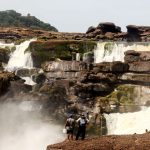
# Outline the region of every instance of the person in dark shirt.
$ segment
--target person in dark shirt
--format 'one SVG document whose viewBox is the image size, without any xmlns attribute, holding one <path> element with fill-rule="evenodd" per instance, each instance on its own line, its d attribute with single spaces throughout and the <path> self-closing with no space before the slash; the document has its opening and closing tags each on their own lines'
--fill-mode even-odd
<svg viewBox="0 0 150 150">
<path fill-rule="evenodd" d="M 65 127 L 67 131 L 67 137 L 69 141 L 70 139 L 73 140 L 73 137 L 75 125 L 75 118 L 74 120 L 73 115 L 70 115 L 68 119 L 66 121 Z"/>
</svg>

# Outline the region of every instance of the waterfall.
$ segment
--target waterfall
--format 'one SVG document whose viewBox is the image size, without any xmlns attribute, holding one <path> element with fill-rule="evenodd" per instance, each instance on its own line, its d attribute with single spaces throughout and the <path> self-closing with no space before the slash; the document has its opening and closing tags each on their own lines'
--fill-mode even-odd
<svg viewBox="0 0 150 150">
<path fill-rule="evenodd" d="M 30 42 L 35 41 L 35 39 L 31 39 L 31 40 L 26 41 L 20 44 L 21 45 L 16 45 L 16 49 L 15 51 L 11 53 L 9 61 L 5 69 L 9 71 L 14 71 L 19 68 L 32 68 L 33 66 L 32 58 L 31 57 L 31 53 L 29 52 L 25 52 L 28 47 L 30 43 Z"/>
<path fill-rule="evenodd" d="M 76 53 L 76 61 L 80 61 L 81 58 L 80 53 Z"/>
<path fill-rule="evenodd" d="M 150 119 L 149 114 L 150 116 L 150 107 L 143 107 L 141 111 L 132 113 L 116 113 L 108 115 L 105 114 L 106 119 L 107 123 L 108 132 L 109 136 L 111 134 L 121 135 L 122 134 L 132 134 L 136 133 L 140 134 L 144 133 L 146 129 L 149 130 L 150 130 Z"/>
<path fill-rule="evenodd" d="M 7 48 L 5 49 L 9 48 L 10 49 L 14 47 L 15 46 L 14 43 L 6 43 L 0 42 L 0 48 Z"/>
<path fill-rule="evenodd" d="M 107 62 L 120 61 L 124 62 L 124 52 L 129 50 L 142 51 L 150 51 L 150 43 L 146 42 L 138 42 L 134 43 L 128 42 L 130 43 L 124 42 L 99 42 L 97 43 L 97 47 L 94 51 L 94 62 L 96 63 L 103 62 Z"/>
</svg>

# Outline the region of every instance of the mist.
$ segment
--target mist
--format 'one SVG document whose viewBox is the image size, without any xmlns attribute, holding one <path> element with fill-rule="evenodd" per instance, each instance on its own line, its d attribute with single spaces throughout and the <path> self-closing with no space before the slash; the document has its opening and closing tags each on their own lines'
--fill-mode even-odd
<svg viewBox="0 0 150 150">
<path fill-rule="evenodd" d="M 47 145 L 62 141 L 65 138 L 62 132 L 63 127 L 54 123 L 50 118 L 48 119 L 44 119 L 44 117 L 41 113 L 41 110 L 40 112 L 42 106 L 33 101 L 24 101 L 20 102 L 8 102 L 0 104 L 0 150 L 46 150 Z"/>
</svg>

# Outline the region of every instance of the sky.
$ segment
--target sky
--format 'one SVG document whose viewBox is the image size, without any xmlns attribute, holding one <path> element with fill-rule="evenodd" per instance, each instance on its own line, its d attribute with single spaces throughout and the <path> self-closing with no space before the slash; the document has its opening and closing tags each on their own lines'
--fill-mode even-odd
<svg viewBox="0 0 150 150">
<path fill-rule="evenodd" d="M 32 16 L 36 16 L 39 19 L 54 26 L 61 32 L 86 32 L 87 28 L 91 26 L 96 26 L 101 22 L 113 22 L 117 25 L 121 27 L 123 31 L 126 31 L 126 25 L 132 24 L 137 25 L 141 25 L 150 26 L 150 0 L 1 0 L 0 5 L 0 11 L 7 10 L 15 10 L 20 13 L 26 16 L 29 12 Z"/>
</svg>

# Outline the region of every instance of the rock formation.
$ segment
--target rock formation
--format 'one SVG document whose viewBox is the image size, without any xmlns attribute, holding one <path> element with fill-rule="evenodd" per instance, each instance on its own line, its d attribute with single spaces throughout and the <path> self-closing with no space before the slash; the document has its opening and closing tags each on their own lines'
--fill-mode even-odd
<svg viewBox="0 0 150 150">
<path fill-rule="evenodd" d="M 32 41 L 26 51 L 30 51 L 33 61 L 33 68 L 31 69 L 20 68 L 15 71 L 16 76 L 12 73 L 4 72 L 0 72 L 0 95 L 7 92 L 8 99 L 20 101 L 24 100 L 23 96 L 27 97 L 42 104 L 45 113 L 63 122 L 67 113 L 73 113 L 77 116 L 83 112 L 88 112 L 91 116 L 91 123 L 88 129 L 89 133 L 96 135 L 107 133 L 106 121 L 104 117 L 101 121 L 98 115 L 102 115 L 103 113 L 126 112 L 132 112 L 141 110 L 140 105 L 148 106 L 149 104 L 148 94 L 144 93 L 144 89 L 149 90 L 150 80 L 149 72 L 150 73 L 150 51 L 135 51 L 133 48 L 125 52 L 124 61 L 104 62 L 94 63 L 94 50 L 97 45 L 97 41 L 115 41 L 150 42 L 150 27 L 138 26 L 127 26 L 127 33 L 121 32 L 121 28 L 112 23 L 107 23 L 101 23 L 96 27 L 90 27 L 86 33 L 68 33 L 50 32 L 39 30 L 33 30 L 25 28 L 0 28 L 1 40 L 7 43 L 15 42 L 16 45 L 28 38 L 32 38 L 36 37 L 37 41 Z M 8 62 L 9 53 L 14 50 L 5 48 L 0 48 L 0 54 L 1 70 L 3 70 L 3 64 Z M 32 77 L 32 80 L 37 83 L 33 86 L 24 84 L 24 80 L 20 80 L 17 76 L 24 77 Z M 108 47 L 105 47 L 109 54 L 112 51 L 107 48 L 112 45 L 108 43 Z M 99 129 L 101 122 L 103 125 L 103 129 Z M 5 95 L 0 99 L 5 101 Z M 147 95 L 143 96 L 141 101 L 140 95 Z M 118 146 L 119 141 L 116 145 L 116 147 L 121 145 Z M 114 136 L 109 139 L 115 138 Z M 51 146 L 47 149 L 50 150 Z"/>
</svg>

